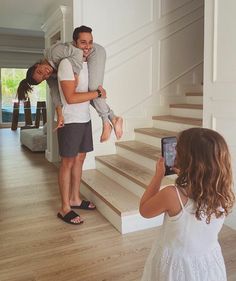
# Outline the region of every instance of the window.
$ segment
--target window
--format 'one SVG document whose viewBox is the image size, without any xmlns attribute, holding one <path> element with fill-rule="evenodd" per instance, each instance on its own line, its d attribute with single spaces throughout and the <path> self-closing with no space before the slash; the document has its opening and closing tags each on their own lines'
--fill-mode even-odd
<svg viewBox="0 0 236 281">
<path fill-rule="evenodd" d="M 26 76 L 27 69 L 2 68 L 1 71 L 1 111 L 2 123 L 9 122 L 12 120 L 13 104 L 17 100 L 16 96 L 17 88 L 21 80 L 23 80 Z M 30 94 L 30 101 L 31 103 L 32 117 L 34 121 L 34 116 L 36 111 L 36 107 L 37 101 L 46 101 L 46 81 L 36 86 L 34 86 L 33 90 Z M 24 110 L 22 104 L 20 107 L 20 114 L 19 121 L 24 121 Z"/>
</svg>

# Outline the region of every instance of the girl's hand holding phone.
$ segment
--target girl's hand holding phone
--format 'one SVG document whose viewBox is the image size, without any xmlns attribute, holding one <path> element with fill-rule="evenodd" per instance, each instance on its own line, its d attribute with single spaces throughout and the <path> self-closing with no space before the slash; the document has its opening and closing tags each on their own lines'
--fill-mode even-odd
<svg viewBox="0 0 236 281">
<path fill-rule="evenodd" d="M 164 177 L 166 169 L 165 166 L 165 162 L 163 157 L 162 157 L 158 159 L 156 165 L 156 171 L 155 176 L 161 179 Z"/>
</svg>

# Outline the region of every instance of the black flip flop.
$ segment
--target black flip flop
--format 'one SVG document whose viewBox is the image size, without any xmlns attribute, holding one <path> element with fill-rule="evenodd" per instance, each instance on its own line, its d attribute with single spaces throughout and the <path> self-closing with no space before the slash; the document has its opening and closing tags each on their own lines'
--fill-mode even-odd
<svg viewBox="0 0 236 281">
<path fill-rule="evenodd" d="M 81 217 L 79 215 L 72 210 L 70 211 L 64 216 L 60 213 L 56 214 L 58 215 L 56 216 L 65 222 L 70 224 L 77 225 L 83 223 L 83 221 L 82 221 L 75 223 L 77 222 L 72 222 L 71 220 L 77 217 Z"/>
<path fill-rule="evenodd" d="M 82 200 L 81 205 L 77 206 L 71 206 L 71 208 L 76 209 L 92 210 L 94 210 L 96 209 L 96 206 L 91 208 L 90 206 L 89 208 L 89 206 L 91 202 L 89 201 Z"/>
</svg>

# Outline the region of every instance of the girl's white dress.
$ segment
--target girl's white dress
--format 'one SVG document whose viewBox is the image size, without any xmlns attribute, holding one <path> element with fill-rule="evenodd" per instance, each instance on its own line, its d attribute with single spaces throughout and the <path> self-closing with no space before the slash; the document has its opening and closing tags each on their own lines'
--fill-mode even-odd
<svg viewBox="0 0 236 281">
<path fill-rule="evenodd" d="M 222 227 L 225 218 L 212 218 L 210 224 L 206 224 L 205 220 L 200 221 L 195 218 L 195 204 L 190 198 L 184 207 L 177 188 L 176 189 L 182 208 L 182 211 L 177 215 L 173 217 L 170 217 L 165 213 L 163 225 L 158 233 L 157 238 L 152 248 L 145 265 L 142 281 L 226 281 L 227 279 L 224 261 L 218 239 L 218 234 Z"/>
</svg>

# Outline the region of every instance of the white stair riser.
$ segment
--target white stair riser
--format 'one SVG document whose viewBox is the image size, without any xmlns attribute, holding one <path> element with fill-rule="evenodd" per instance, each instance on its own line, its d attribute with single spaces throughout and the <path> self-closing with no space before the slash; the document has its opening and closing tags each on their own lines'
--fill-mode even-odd
<svg viewBox="0 0 236 281">
<path fill-rule="evenodd" d="M 187 102 L 185 103 L 194 104 L 203 104 L 203 97 L 201 96 L 186 96 L 185 100 Z"/>
<path fill-rule="evenodd" d="M 203 110 L 195 109 L 178 108 L 170 108 L 170 114 L 176 116 L 184 117 L 197 118 L 202 118 L 203 114 Z"/>
<path fill-rule="evenodd" d="M 135 140 L 154 146 L 158 148 L 161 148 L 161 138 L 155 137 L 149 135 L 143 134 L 139 132 L 135 132 Z"/>
<path fill-rule="evenodd" d="M 121 233 L 124 234 L 137 231 L 159 226 L 162 225 L 163 221 L 163 215 L 150 219 L 146 219 L 142 217 L 139 213 L 121 216 L 117 213 L 108 205 L 85 185 L 81 183 L 81 193 L 85 198 L 94 202 L 98 211 Z"/>
<path fill-rule="evenodd" d="M 122 227 L 121 218 L 119 214 L 118 214 L 109 206 L 100 198 L 87 187 L 86 185 L 82 184 L 81 183 L 80 191 L 83 196 L 87 199 L 91 201 L 95 204 L 97 209 L 117 230 L 122 233 Z"/>
<path fill-rule="evenodd" d="M 117 148 L 117 154 L 120 156 L 132 161 L 149 169 L 153 171 L 155 171 L 156 163 L 156 161 L 144 156 L 138 154 L 134 152 L 128 150 L 124 148 L 118 147 Z"/>
<path fill-rule="evenodd" d="M 144 192 L 146 187 L 149 183 L 149 182 L 144 186 L 137 183 L 134 180 L 130 179 L 124 175 L 123 175 L 111 168 L 101 162 L 97 160 L 96 163 L 96 169 L 102 173 L 109 178 L 121 185 L 129 191 L 141 198 Z M 175 180 L 176 176 L 177 175 L 171 175 L 163 178 L 162 183 L 163 186 L 171 184 L 173 184 Z M 150 182 L 151 180 L 151 175 L 150 177 Z M 154 171 L 153 174 L 154 176 Z"/>
<path fill-rule="evenodd" d="M 186 124 L 173 122 L 158 120 L 153 120 L 153 126 L 156 128 L 167 130 L 179 132 L 183 130 L 188 129 L 194 127 L 199 127 L 197 126 Z"/>
<path fill-rule="evenodd" d="M 117 172 L 111 168 L 107 166 L 99 161 L 96 161 L 96 167 L 98 171 L 99 171 L 109 178 L 113 180 L 121 185 L 129 191 L 141 198 L 145 190 L 144 187 L 143 187 L 131 180 Z"/>
<path fill-rule="evenodd" d="M 164 215 L 161 215 L 150 219 L 146 219 L 141 216 L 140 214 L 135 214 L 137 215 L 129 216 L 125 216 L 122 220 L 122 233 L 128 233 L 136 231 L 141 230 L 147 229 L 155 227 L 160 226 L 164 223 L 163 222 Z"/>
</svg>

